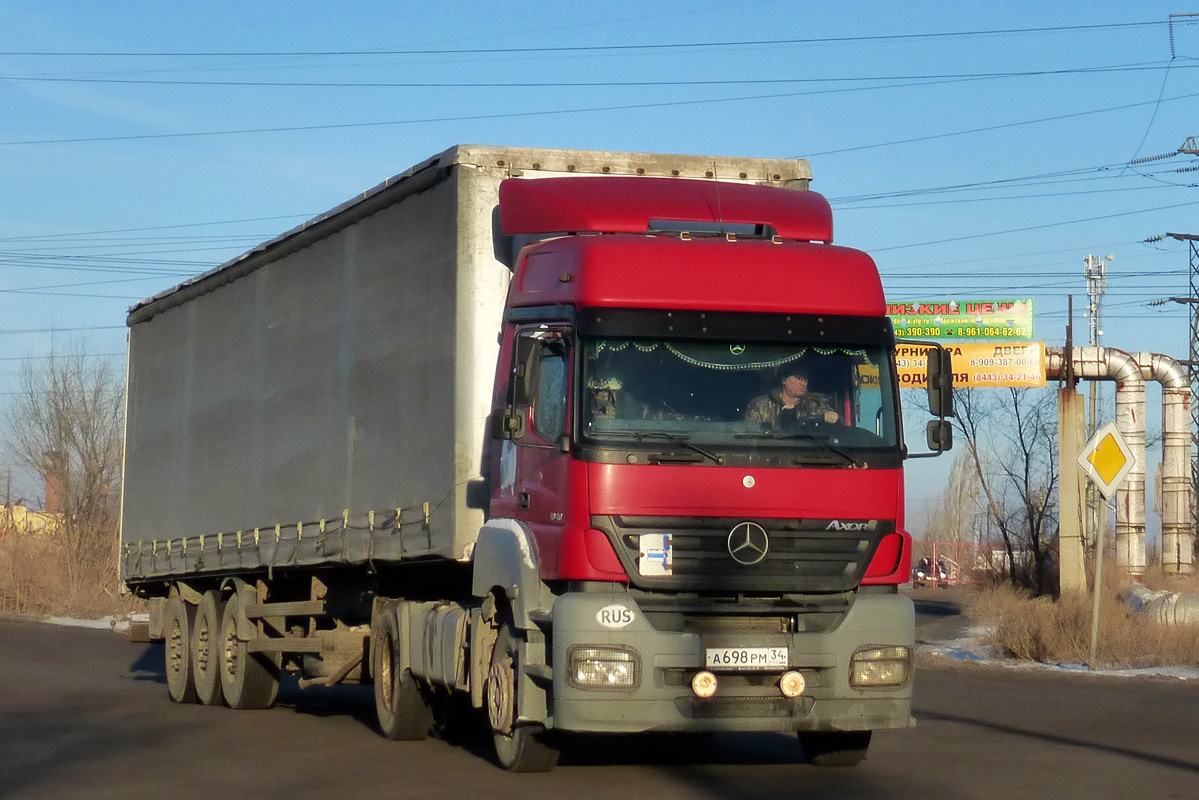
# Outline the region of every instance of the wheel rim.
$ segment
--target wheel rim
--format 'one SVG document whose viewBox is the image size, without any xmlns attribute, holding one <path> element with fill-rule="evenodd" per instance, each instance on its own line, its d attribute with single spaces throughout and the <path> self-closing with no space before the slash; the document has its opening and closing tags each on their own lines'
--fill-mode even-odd
<svg viewBox="0 0 1199 800">
<path fill-rule="evenodd" d="M 183 670 L 184 660 L 187 656 L 187 649 L 183 634 L 182 627 L 178 619 L 172 621 L 169 640 L 168 657 L 169 668 L 173 674 L 181 674 Z"/>
<path fill-rule="evenodd" d="M 488 711 L 489 721 L 493 730 L 499 734 L 509 735 L 512 730 L 514 714 L 514 671 L 510 655 L 505 654 L 505 657 L 492 664 L 488 677 Z"/>
<path fill-rule="evenodd" d="M 222 662 L 225 674 L 231 678 L 235 676 L 238 664 L 238 641 L 236 633 L 235 626 L 229 625 L 225 631 Z"/>
<path fill-rule="evenodd" d="M 380 695 L 383 706 L 389 712 L 393 711 L 394 695 L 393 673 L 394 653 L 394 642 L 390 636 L 386 636 L 383 641 L 381 649 L 381 662 L 378 666 L 378 677 L 380 684 Z"/>
<path fill-rule="evenodd" d="M 200 671 L 207 672 L 209 668 L 210 648 L 210 638 L 211 640 L 210 627 L 206 617 L 199 621 L 196 632 L 196 646 L 197 666 Z"/>
</svg>

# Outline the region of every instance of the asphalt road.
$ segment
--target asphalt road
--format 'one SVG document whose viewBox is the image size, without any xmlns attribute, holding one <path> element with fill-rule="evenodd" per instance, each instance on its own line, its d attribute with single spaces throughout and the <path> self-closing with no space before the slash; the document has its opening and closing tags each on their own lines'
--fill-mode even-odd
<svg viewBox="0 0 1199 800">
<path fill-rule="evenodd" d="M 488 742 L 479 736 L 460 742 L 392 743 L 373 732 L 370 692 L 355 688 L 304 693 L 290 687 L 273 711 L 243 711 L 171 704 L 166 697 L 159 647 L 130 643 L 114 633 L 0 620 L 0 798 L 330 798 L 562 798 L 738 799 L 743 798 L 1037 798 L 1199 798 L 1199 684 L 1158 679 L 1126 679 L 969 665 L 921 668 L 915 685 L 915 729 L 876 734 L 867 760 L 854 769 L 818 769 L 799 762 L 793 737 L 778 735 L 722 735 L 705 738 L 652 736 L 582 739 L 572 743 L 557 770 L 545 775 L 512 775 L 488 762 Z M 921 603 L 920 625 L 945 624 L 953 610 Z"/>
</svg>

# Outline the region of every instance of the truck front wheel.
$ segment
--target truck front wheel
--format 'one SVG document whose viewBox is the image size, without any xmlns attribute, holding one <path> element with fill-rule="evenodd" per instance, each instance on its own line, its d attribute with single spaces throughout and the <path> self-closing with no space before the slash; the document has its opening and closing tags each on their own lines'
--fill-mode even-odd
<svg viewBox="0 0 1199 800">
<path fill-rule="evenodd" d="M 548 735 L 543 726 L 534 724 L 517 724 L 518 710 L 517 698 L 518 688 L 517 660 L 519 656 L 515 627 L 510 621 L 503 621 L 501 625 L 493 652 L 486 687 L 486 704 L 498 762 L 506 769 L 515 772 L 542 772 L 552 770 L 558 761 L 559 750 L 547 741 Z"/>
<path fill-rule="evenodd" d="M 798 735 L 800 750 L 806 761 L 814 766 L 825 767 L 849 767 L 856 766 L 865 758 L 871 738 L 871 731 L 800 731 Z"/>
</svg>

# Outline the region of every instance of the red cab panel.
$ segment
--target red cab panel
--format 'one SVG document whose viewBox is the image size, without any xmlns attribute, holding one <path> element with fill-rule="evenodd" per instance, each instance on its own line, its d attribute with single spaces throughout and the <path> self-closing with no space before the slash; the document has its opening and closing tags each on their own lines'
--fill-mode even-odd
<svg viewBox="0 0 1199 800">
<path fill-rule="evenodd" d="M 718 517 L 742 516 L 757 517 L 808 517 L 895 520 L 899 503 L 897 470 L 800 469 L 707 467 L 703 468 L 667 465 L 634 465 L 589 463 L 590 508 L 593 514 L 630 514 L 663 516 Z"/>
<path fill-rule="evenodd" d="M 615 176 L 580 178 L 508 179 L 500 184 L 501 228 L 507 235 L 578 232 L 645 233 L 655 221 L 769 225 L 777 235 L 787 240 L 832 242 L 832 213 L 828 201 L 818 193 L 767 186 L 687 179 Z"/>
<path fill-rule="evenodd" d="M 799 242 L 774 243 L 758 240 L 693 239 L 685 242 L 677 237 L 616 235 L 571 237 L 545 241 L 526 248 L 510 288 L 509 307 L 572 305 L 579 307 L 603 307 L 718 310 L 732 312 L 805 313 L 805 309 L 819 308 L 822 314 L 884 317 L 886 305 L 875 262 L 860 250 Z"/>
</svg>

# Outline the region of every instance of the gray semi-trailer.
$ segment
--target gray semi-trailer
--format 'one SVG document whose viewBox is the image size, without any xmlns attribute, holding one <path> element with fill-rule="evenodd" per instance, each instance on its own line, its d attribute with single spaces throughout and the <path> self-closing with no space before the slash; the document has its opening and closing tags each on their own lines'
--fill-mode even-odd
<svg viewBox="0 0 1199 800">
<path fill-rule="evenodd" d="M 456 692 L 487 713 L 501 764 L 515 770 L 547 769 L 556 761 L 556 731 L 789 730 L 816 763 L 854 763 L 864 755 L 872 729 L 909 725 L 912 611 L 896 590 L 910 563 L 898 471 L 902 455 L 890 334 L 876 271 L 865 255 L 832 246 L 828 204 L 810 192 L 806 161 L 459 146 L 451 149 L 225 264 L 140 303 L 129 314 L 128 406 L 121 539 L 122 580 L 151 604 L 151 637 L 164 640 L 169 694 L 176 701 L 258 708 L 272 705 L 283 672 L 298 674 L 301 685 L 374 682 L 380 729 L 390 738 L 423 738 L 442 699 Z M 744 418 L 742 393 L 767 388 L 784 364 L 803 362 L 835 405 L 839 428 L 790 436 Z M 596 404 L 641 380 L 635 421 Z M 683 408 L 688 382 L 707 387 L 708 406 Z M 625 358 L 624 386 L 606 370 Z"/>
</svg>

